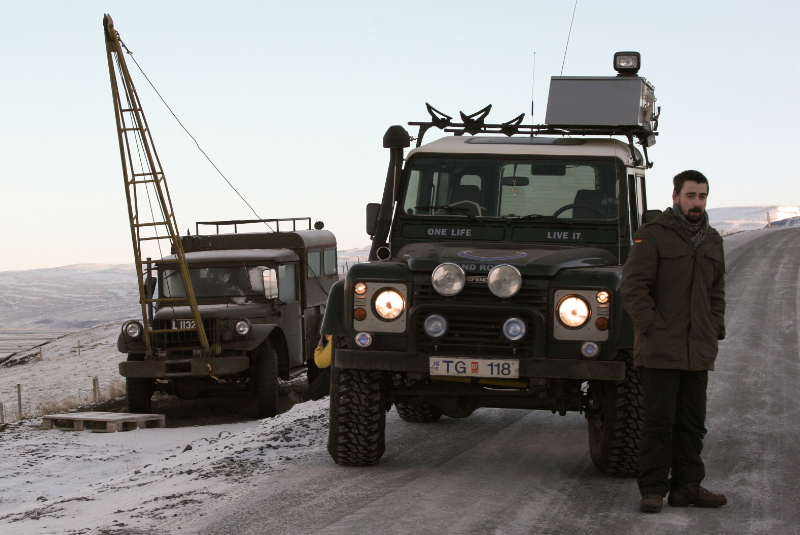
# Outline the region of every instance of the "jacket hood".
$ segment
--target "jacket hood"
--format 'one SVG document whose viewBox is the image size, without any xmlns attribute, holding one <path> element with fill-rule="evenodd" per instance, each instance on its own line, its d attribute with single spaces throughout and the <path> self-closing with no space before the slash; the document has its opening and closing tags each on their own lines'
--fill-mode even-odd
<svg viewBox="0 0 800 535">
<path fill-rule="evenodd" d="M 478 244 L 462 243 L 457 244 L 445 243 L 420 243 L 407 245 L 398 251 L 397 258 L 407 263 L 412 271 L 433 271 L 440 263 L 449 262 L 457 264 L 466 272 L 487 274 L 495 265 L 508 264 L 515 266 L 523 275 L 538 276 L 552 276 L 562 269 L 618 265 L 618 257 L 607 250 L 590 247 L 571 247 L 540 245 L 532 247 L 519 244 L 497 245 L 487 249 L 486 243 Z"/>
<path fill-rule="evenodd" d="M 247 304 L 211 305 L 199 305 L 199 311 L 202 318 L 247 318 L 264 317 L 267 313 L 267 304 L 248 303 Z M 192 319 L 191 307 L 185 306 L 160 309 L 155 314 L 153 319 Z"/>
</svg>

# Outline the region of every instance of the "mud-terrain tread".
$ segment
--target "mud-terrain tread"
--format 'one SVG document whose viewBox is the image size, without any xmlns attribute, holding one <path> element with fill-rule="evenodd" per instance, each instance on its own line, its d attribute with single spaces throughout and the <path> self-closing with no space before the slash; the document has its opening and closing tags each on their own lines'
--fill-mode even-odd
<svg viewBox="0 0 800 535">
<path fill-rule="evenodd" d="M 410 405 L 412 404 L 395 403 L 398 414 L 401 419 L 407 422 L 416 423 L 434 423 L 438 421 L 443 414 L 441 410 L 436 407 L 426 404 Z"/>
<path fill-rule="evenodd" d="M 364 466 L 376 464 L 384 454 L 385 442 L 386 392 L 382 372 L 356 369 L 338 369 L 332 363 L 331 376 L 331 395 L 330 400 L 328 450 L 334 461 L 338 464 L 350 466 Z"/>
<path fill-rule="evenodd" d="M 590 381 L 589 388 L 604 388 L 603 399 L 602 430 L 595 424 L 595 411 L 586 411 L 588 423 L 591 460 L 598 470 L 605 475 L 620 477 L 634 477 L 638 475 L 639 457 L 644 419 L 643 392 L 637 369 L 633 365 L 632 359 L 629 354 L 626 359 L 626 376 L 623 381 L 603 383 Z"/>
<path fill-rule="evenodd" d="M 126 392 L 129 413 L 140 414 L 148 414 L 152 412 L 152 403 L 151 399 L 154 392 L 155 380 L 148 378 L 126 378 Z M 129 354 L 127 360 L 130 361 L 140 361 L 144 360 L 144 355 Z"/>
<path fill-rule="evenodd" d="M 278 359 L 276 351 L 271 347 L 262 345 L 256 351 L 255 374 L 255 396 L 256 414 L 257 418 L 262 419 L 276 416 L 278 409 Z"/>
</svg>

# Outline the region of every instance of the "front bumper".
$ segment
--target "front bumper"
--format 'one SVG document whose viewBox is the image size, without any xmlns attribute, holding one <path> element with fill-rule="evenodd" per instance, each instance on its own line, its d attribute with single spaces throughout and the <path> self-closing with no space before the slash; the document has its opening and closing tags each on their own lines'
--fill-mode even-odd
<svg viewBox="0 0 800 535">
<path fill-rule="evenodd" d="M 247 370 L 251 364 L 248 357 L 217 357 L 215 358 L 197 358 L 159 361 L 153 360 L 120 362 L 119 367 L 120 374 L 127 378 L 163 378 L 186 377 L 204 377 L 235 374 Z"/>
<path fill-rule="evenodd" d="M 519 377 L 576 379 L 583 380 L 608 380 L 619 381 L 625 379 L 625 363 L 618 361 L 594 361 L 570 359 L 519 358 Z M 399 352 L 338 349 L 335 352 L 334 365 L 338 368 L 349 368 L 401 372 L 430 373 L 429 356 Z M 456 357 L 477 358 L 473 355 L 448 355 L 448 357 Z"/>
</svg>

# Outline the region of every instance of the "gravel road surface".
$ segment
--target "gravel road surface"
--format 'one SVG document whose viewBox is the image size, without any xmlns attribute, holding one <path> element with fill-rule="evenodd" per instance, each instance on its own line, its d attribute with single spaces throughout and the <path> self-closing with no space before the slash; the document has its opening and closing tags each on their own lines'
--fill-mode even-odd
<svg viewBox="0 0 800 535">
<path fill-rule="evenodd" d="M 296 533 L 344 534 L 367 533 L 640 534 L 649 533 L 800 533 L 800 414 L 797 395 L 800 376 L 797 327 L 800 260 L 800 228 L 749 232 L 726 238 L 727 282 L 727 339 L 721 344 L 717 367 L 710 380 L 708 431 L 703 455 L 707 466 L 706 487 L 727 493 L 729 504 L 720 509 L 668 508 L 658 515 L 640 514 L 635 480 L 603 477 L 594 469 L 589 457 L 585 419 L 576 413 L 563 417 L 542 412 L 484 409 L 465 419 L 444 419 L 433 425 L 404 423 L 393 410 L 387 417 L 387 451 L 380 465 L 353 469 L 335 465 L 322 448 L 303 465 L 289 467 L 282 478 L 258 481 L 236 500 L 237 506 L 206 512 L 217 521 L 199 531 L 205 534 Z"/>
</svg>

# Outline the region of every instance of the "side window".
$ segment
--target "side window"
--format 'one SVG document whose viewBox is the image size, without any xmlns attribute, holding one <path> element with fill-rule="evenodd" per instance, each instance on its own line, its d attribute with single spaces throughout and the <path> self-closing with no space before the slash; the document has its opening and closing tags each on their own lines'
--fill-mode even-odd
<svg viewBox="0 0 800 535">
<path fill-rule="evenodd" d="M 647 210 L 646 194 L 645 189 L 645 177 L 637 174 L 637 195 L 639 212 L 642 213 Z"/>
<path fill-rule="evenodd" d="M 280 265 L 278 268 L 278 297 L 280 301 L 287 302 L 292 302 L 297 300 L 296 286 L 295 281 L 295 264 L 289 264 L 287 265 Z"/>
<path fill-rule="evenodd" d="M 262 274 L 263 285 L 265 296 L 271 299 L 278 296 L 278 286 L 277 275 L 276 271 L 270 268 L 264 268 Z"/>
<path fill-rule="evenodd" d="M 307 254 L 307 278 L 313 278 L 318 277 L 322 275 L 321 262 L 321 252 L 318 250 L 314 251 L 309 251 Z"/>
<path fill-rule="evenodd" d="M 324 250 L 323 265 L 324 263 L 324 275 L 331 275 L 337 273 L 337 257 L 335 248 L 328 248 Z"/>
</svg>

